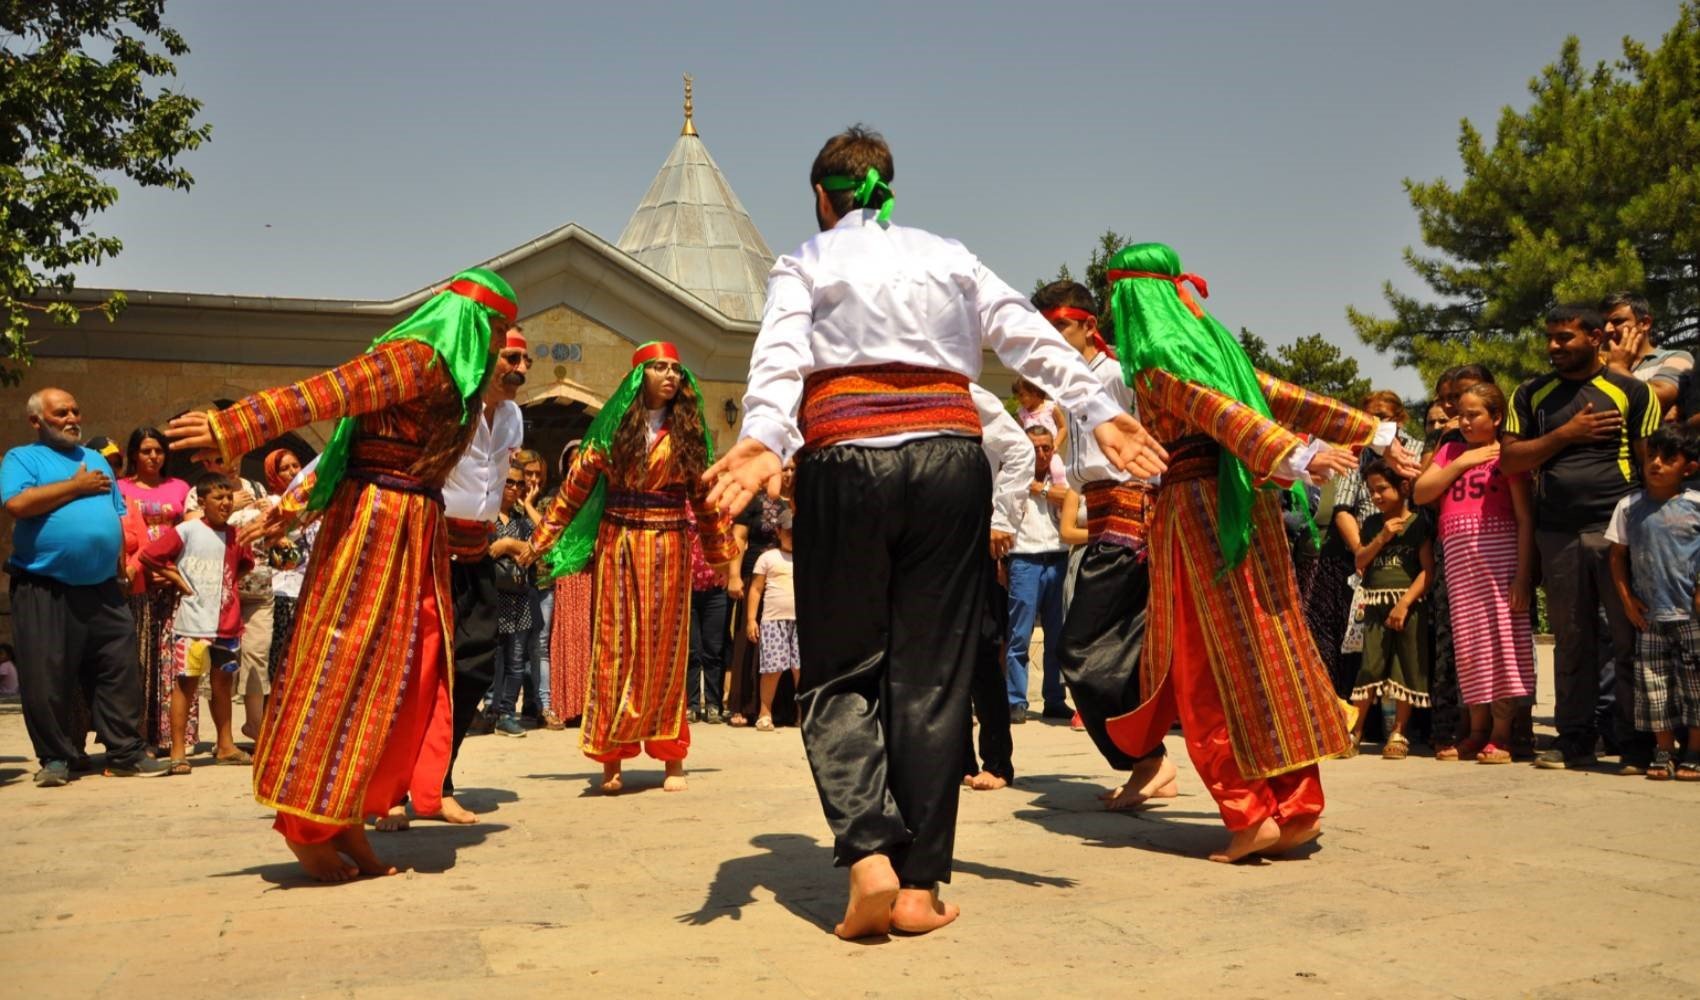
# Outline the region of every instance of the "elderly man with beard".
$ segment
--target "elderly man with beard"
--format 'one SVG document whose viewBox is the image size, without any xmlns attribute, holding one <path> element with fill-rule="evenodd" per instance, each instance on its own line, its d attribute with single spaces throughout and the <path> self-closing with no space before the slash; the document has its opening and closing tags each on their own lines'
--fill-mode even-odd
<svg viewBox="0 0 1700 1000">
<path fill-rule="evenodd" d="M 138 729 L 143 703 L 134 622 L 118 577 L 122 552 L 122 500 L 101 454 L 82 445 L 80 408 L 70 392 L 46 387 L 28 398 L 28 418 L 38 442 L 10 449 L 0 464 L 0 500 L 16 522 L 8 571 L 23 711 L 27 729 L 42 767 L 34 777 L 39 787 L 57 787 L 68 783 L 70 763 L 83 757 L 83 728 L 78 703 L 86 689 L 91 699 L 94 729 L 107 750 L 107 776 L 154 776 L 165 773 L 167 766 L 146 756 Z"/>
<path fill-rule="evenodd" d="M 518 325 L 509 328 L 482 398 L 483 405 L 470 442 L 449 475 L 442 489 L 451 560 L 451 592 L 455 611 L 453 647 L 453 741 L 449 765 L 442 786 L 440 812 L 418 811 L 414 815 L 459 824 L 473 824 L 478 817 L 455 800 L 453 774 L 460 747 L 479 714 L 479 704 L 495 682 L 499 594 L 495 582 L 495 560 L 525 552 L 526 542 L 514 539 L 493 540 L 512 455 L 523 446 L 523 415 L 515 400 L 532 362 L 523 331 Z M 408 828 L 408 809 L 406 801 L 394 805 L 377 823 L 377 830 L 392 832 Z M 417 794 L 413 795 L 415 811 L 431 797 Z"/>
</svg>

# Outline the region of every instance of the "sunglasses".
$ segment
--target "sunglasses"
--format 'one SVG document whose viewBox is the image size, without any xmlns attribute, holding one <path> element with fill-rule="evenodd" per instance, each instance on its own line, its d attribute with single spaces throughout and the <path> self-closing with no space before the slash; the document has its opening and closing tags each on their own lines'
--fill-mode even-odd
<svg viewBox="0 0 1700 1000">
<path fill-rule="evenodd" d="M 530 366 L 535 360 L 527 353 L 519 351 L 504 351 L 499 355 L 507 364 L 513 367 L 518 367 L 523 363 Z"/>
</svg>

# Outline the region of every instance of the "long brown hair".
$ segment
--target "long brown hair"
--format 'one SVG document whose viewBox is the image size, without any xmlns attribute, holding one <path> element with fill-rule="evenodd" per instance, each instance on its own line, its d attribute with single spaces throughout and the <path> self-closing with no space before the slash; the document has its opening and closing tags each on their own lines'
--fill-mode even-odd
<svg viewBox="0 0 1700 1000">
<path fill-rule="evenodd" d="M 689 486 L 701 477 L 707 466 L 707 456 L 700 402 L 690 379 L 682 379 L 675 399 L 667 404 L 672 468 Z M 646 466 L 647 446 L 646 419 L 641 388 L 615 431 L 610 450 L 610 482 L 629 488 L 641 481 Z"/>
</svg>

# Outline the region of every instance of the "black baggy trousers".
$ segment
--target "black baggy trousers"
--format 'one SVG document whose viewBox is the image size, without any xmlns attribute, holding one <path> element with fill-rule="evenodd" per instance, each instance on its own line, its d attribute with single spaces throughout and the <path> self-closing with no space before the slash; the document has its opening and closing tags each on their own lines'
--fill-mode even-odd
<svg viewBox="0 0 1700 1000">
<path fill-rule="evenodd" d="M 845 867 L 875 852 L 888 855 L 904 885 L 923 886 L 950 880 L 971 675 L 980 644 L 991 495 L 990 471 L 978 438 L 932 436 L 885 449 L 841 444 L 808 453 L 799 462 L 796 479 L 795 588 L 801 657 L 800 708 L 803 741 L 833 839 L 835 863 Z"/>
<path fill-rule="evenodd" d="M 1138 760 L 1117 747 L 1107 734 L 1106 721 L 1136 709 L 1141 698 L 1139 669 L 1145 631 L 1149 593 L 1149 568 L 1143 554 L 1111 541 L 1091 542 L 1084 553 L 1065 618 L 1059 664 L 1087 732 L 1106 761 L 1116 770 L 1131 770 Z M 1148 756 L 1161 756 L 1166 750 L 1160 742 Z"/>
</svg>

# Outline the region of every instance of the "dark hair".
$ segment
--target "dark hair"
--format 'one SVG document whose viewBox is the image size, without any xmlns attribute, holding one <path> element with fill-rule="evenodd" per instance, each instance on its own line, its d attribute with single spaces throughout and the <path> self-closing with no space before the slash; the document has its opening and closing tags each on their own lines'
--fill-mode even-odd
<svg viewBox="0 0 1700 1000">
<path fill-rule="evenodd" d="M 125 450 L 125 467 L 132 478 L 139 468 L 139 453 L 142 446 L 149 439 L 156 440 L 169 456 L 169 445 L 163 433 L 155 427 L 139 427 L 133 431 L 128 440 Z"/>
<path fill-rule="evenodd" d="M 1372 476 L 1380 476 L 1396 488 L 1402 491 L 1409 481 L 1402 477 L 1386 460 L 1377 458 L 1362 470 L 1361 479 L 1366 482 Z"/>
<path fill-rule="evenodd" d="M 235 484 L 229 476 L 215 472 L 210 472 L 202 475 L 196 480 L 195 489 L 197 497 L 204 502 L 211 493 L 218 489 L 222 489 L 234 492 L 236 488 Z"/>
<path fill-rule="evenodd" d="M 1669 459 L 1678 455 L 1690 461 L 1700 461 L 1700 433 L 1693 428 L 1682 424 L 1667 424 L 1660 427 L 1646 439 L 1646 454 Z"/>
<path fill-rule="evenodd" d="M 1491 380 L 1485 380 L 1464 390 L 1462 394 L 1480 398 L 1497 421 L 1503 421 L 1507 415 L 1508 407 L 1507 398 L 1502 390 Z"/>
<path fill-rule="evenodd" d="M 1049 283 L 1037 291 L 1031 299 L 1032 303 L 1039 311 L 1044 312 L 1061 307 L 1069 307 L 1083 310 L 1096 316 L 1100 310 L 1090 290 L 1083 284 L 1070 280 L 1060 280 Z"/>
<path fill-rule="evenodd" d="M 1491 371 L 1486 365 L 1471 363 L 1458 366 L 1451 371 L 1453 381 L 1468 380 L 1480 383 L 1496 384 L 1496 381 Z"/>
<path fill-rule="evenodd" d="M 1011 384 L 1012 395 L 1017 394 L 1025 390 L 1033 393 L 1048 401 L 1050 397 L 1046 391 L 1026 378 L 1018 376 Z"/>
<path fill-rule="evenodd" d="M 1360 408 L 1367 411 L 1371 405 L 1377 402 L 1385 402 L 1391 404 L 1397 411 L 1396 422 L 1403 424 L 1408 417 L 1404 400 L 1397 392 L 1390 390 L 1379 390 L 1372 392 L 1365 397 Z"/>
<path fill-rule="evenodd" d="M 858 122 L 828 139 L 817 154 L 810 171 L 810 186 L 818 185 L 827 177 L 842 176 L 861 180 L 870 167 L 878 171 L 881 179 L 889 183 L 894 177 L 894 166 L 890 149 L 882 135 Z M 858 208 L 880 209 L 888 197 L 887 192 L 876 190 L 866 205 L 858 206 L 854 203 L 854 190 L 827 191 L 827 197 L 835 213 L 841 217 Z"/>
<path fill-rule="evenodd" d="M 1622 306 L 1629 306 L 1636 318 L 1643 322 L 1651 322 L 1653 315 L 1648 300 L 1641 294 L 1627 290 L 1611 293 L 1601 300 L 1598 308 L 1600 313 L 1607 314 Z"/>
<path fill-rule="evenodd" d="M 1594 334 L 1603 332 L 1604 319 L 1599 310 L 1590 305 L 1582 304 L 1561 304 L 1550 309 L 1545 316 L 1545 324 L 1549 326 L 1563 326 L 1575 323 L 1586 333 Z"/>
<path fill-rule="evenodd" d="M 707 466 L 707 448 L 700 401 L 690 379 L 681 381 L 676 397 L 667 406 L 672 466 L 688 484 L 700 478 Z M 646 411 L 641 391 L 634 399 L 615 430 L 609 451 L 609 479 L 611 485 L 631 489 L 644 477 L 648 451 Z"/>
</svg>

